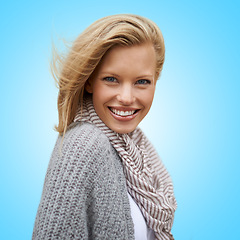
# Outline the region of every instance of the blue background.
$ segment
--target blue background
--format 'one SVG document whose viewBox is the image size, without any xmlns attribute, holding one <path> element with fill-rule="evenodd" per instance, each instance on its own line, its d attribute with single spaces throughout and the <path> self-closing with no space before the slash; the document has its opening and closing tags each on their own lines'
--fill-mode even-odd
<svg viewBox="0 0 240 240">
<path fill-rule="evenodd" d="M 240 193 L 239 189 L 240 131 L 239 127 L 240 119 L 239 103 L 240 99 L 239 67 L 240 47 L 240 5 L 238 1 L 164 1 L 160 0 L 136 1 L 110 1 L 106 0 L 96 1 L 67 1 L 59 0 L 57 1 L 9 1 L 1 5 L 0 25 L 1 33 L 0 43 L 1 49 L 0 67 L 1 105 L 1 135 L 0 139 L 1 153 L 0 181 L 1 187 L 0 210 L 0 239 L 30 239 L 37 209 L 40 199 L 44 178 L 48 163 L 57 135 L 53 128 L 57 121 L 57 90 L 49 70 L 52 42 L 59 48 L 63 47 L 62 39 L 73 41 L 81 31 L 94 21 L 104 16 L 119 13 L 134 13 L 150 18 L 158 24 L 164 35 L 166 47 L 166 60 L 161 78 L 158 83 L 155 97 L 151 111 L 141 125 L 144 130 L 157 149 L 173 179 L 178 206 L 172 231 L 176 239 L 186 240 L 219 239 L 239 239 Z"/>
</svg>

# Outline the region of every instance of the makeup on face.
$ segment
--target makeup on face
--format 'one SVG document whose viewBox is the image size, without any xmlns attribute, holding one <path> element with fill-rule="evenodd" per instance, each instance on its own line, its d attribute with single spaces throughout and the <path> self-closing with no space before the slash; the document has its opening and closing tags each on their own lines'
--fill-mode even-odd
<svg viewBox="0 0 240 240">
<path fill-rule="evenodd" d="M 86 90 L 90 93 L 92 93 L 93 103 L 96 112 L 100 118 L 108 127 L 114 131 L 122 134 L 132 132 L 138 125 L 146 115 L 150 109 L 154 97 L 156 80 L 155 78 L 156 64 L 156 60 L 155 51 L 151 43 L 127 47 L 117 46 L 109 50 L 103 58 L 86 86 Z"/>
</svg>

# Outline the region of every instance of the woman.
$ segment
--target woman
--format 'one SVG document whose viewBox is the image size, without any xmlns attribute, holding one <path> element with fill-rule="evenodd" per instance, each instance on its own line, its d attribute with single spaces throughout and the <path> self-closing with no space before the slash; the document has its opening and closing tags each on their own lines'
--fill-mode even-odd
<svg viewBox="0 0 240 240">
<path fill-rule="evenodd" d="M 82 33 L 76 40 L 66 59 L 60 58 L 54 60 L 59 64 L 59 75 L 55 63 L 54 68 L 59 87 L 58 105 L 59 123 L 56 128 L 59 134 L 47 171 L 41 200 L 36 217 L 32 239 L 173 239 L 171 231 L 176 206 L 171 179 L 151 144 L 137 126 L 149 111 L 153 100 L 156 83 L 163 66 L 165 51 L 163 38 L 159 28 L 151 21 L 140 16 L 123 14 L 106 17 L 95 22 Z"/>
</svg>

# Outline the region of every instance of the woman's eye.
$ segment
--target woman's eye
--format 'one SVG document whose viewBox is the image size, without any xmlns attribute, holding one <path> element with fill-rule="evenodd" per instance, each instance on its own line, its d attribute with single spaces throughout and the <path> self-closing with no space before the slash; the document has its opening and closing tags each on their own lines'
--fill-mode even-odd
<svg viewBox="0 0 240 240">
<path fill-rule="evenodd" d="M 117 82 L 117 79 L 114 77 L 106 77 L 102 80 L 104 80 L 108 82 Z"/>
<path fill-rule="evenodd" d="M 151 84 L 151 81 L 149 81 L 151 80 L 141 79 L 139 80 L 135 83 L 142 85 Z"/>
</svg>

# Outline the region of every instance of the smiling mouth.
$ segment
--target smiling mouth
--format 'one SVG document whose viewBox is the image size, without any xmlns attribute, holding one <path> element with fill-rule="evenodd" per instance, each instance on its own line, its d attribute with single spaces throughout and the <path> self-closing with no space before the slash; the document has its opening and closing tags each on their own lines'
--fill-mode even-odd
<svg viewBox="0 0 240 240">
<path fill-rule="evenodd" d="M 115 114 L 122 117 L 132 116 L 133 115 L 140 110 L 136 109 L 138 110 L 134 110 L 122 111 L 121 109 L 121 111 L 111 107 L 109 107 L 110 111 Z"/>
</svg>

